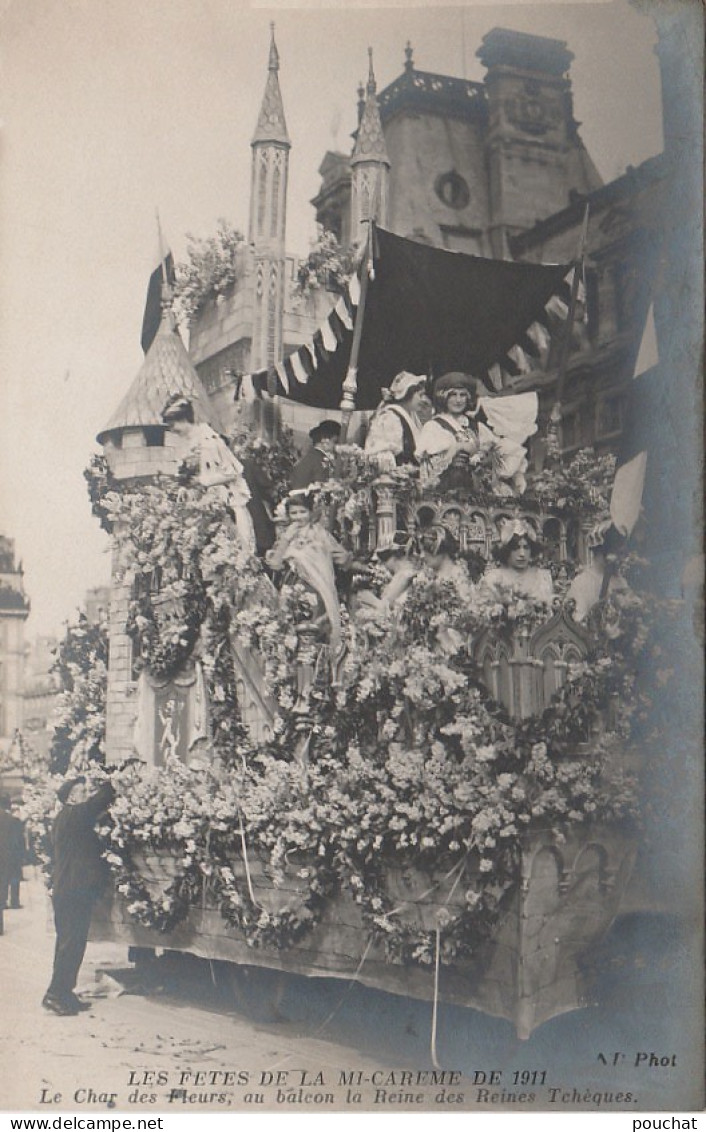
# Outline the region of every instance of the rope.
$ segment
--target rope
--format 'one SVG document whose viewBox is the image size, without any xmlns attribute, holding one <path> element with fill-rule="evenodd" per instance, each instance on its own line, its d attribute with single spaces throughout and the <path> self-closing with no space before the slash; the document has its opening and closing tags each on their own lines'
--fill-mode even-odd
<svg viewBox="0 0 706 1132">
<path fill-rule="evenodd" d="M 442 1069 L 438 1060 L 436 1047 L 437 1035 L 439 992 L 440 954 L 440 949 L 441 929 L 438 923 L 436 929 L 435 954 L 434 993 L 433 1000 L 430 1049 L 432 1063 L 435 1069 Z"/>
<path fill-rule="evenodd" d="M 435 931 L 435 965 L 430 1044 L 430 1052 L 432 1063 L 435 1069 L 441 1069 L 437 1054 L 437 1029 L 438 1023 L 439 989 L 441 942 L 441 925 L 437 920 Z M 429 895 L 445 881 L 457 874 L 451 887 L 443 902 L 443 906 L 447 906 L 460 882 L 470 851 L 469 846 L 469 852 L 449 870 L 446 874 L 415 898 L 415 904 Z M 403 902 L 385 915 L 390 916 L 399 913 L 404 906 L 414 902 L 410 900 Z"/>
<path fill-rule="evenodd" d="M 329 1024 L 337 1014 L 351 990 L 353 986 L 357 983 L 359 975 L 366 961 L 373 942 L 372 936 L 370 936 L 356 969 L 350 978 L 340 998 L 330 1013 L 316 1029 L 312 1032 L 311 1036 L 315 1037 L 321 1033 Z M 277 1069 L 291 1060 L 294 1054 L 288 1054 L 278 1062 L 268 1067 L 268 1071 Z"/>
<path fill-rule="evenodd" d="M 257 906 L 257 902 L 255 896 L 250 872 L 244 826 L 241 812 L 240 810 L 238 815 L 239 821 L 239 830 L 240 834 L 244 865 L 248 890 L 252 903 Z"/>
</svg>

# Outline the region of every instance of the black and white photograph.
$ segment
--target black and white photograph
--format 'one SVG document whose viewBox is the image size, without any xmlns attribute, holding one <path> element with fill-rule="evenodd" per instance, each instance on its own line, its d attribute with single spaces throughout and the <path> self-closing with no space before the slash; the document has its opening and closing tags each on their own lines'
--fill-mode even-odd
<svg viewBox="0 0 706 1132">
<path fill-rule="evenodd" d="M 324 0 L 0 0 L 0 981 L 0 1113 L 63 1116 L 142 1118 L 141 1128 L 169 1128 L 169 1117 L 306 1115 L 613 1114 L 684 1114 L 704 1111 L 703 446 L 703 5 L 697 0 L 345 4 Z"/>
</svg>

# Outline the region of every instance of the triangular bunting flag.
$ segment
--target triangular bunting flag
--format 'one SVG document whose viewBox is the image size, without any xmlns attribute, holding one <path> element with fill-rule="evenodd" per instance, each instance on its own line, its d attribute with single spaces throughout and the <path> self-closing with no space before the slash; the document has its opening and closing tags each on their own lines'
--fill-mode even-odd
<svg viewBox="0 0 706 1132">
<path fill-rule="evenodd" d="M 648 461 L 644 418 L 649 411 L 648 399 L 640 393 L 646 393 L 657 375 L 643 377 L 659 365 L 658 343 L 655 330 L 653 309 L 650 305 L 647 316 L 635 367 L 634 376 L 626 409 L 626 418 L 620 448 L 610 504 L 610 513 L 613 524 L 620 533 L 627 537 L 632 533 L 640 514 Z"/>
</svg>

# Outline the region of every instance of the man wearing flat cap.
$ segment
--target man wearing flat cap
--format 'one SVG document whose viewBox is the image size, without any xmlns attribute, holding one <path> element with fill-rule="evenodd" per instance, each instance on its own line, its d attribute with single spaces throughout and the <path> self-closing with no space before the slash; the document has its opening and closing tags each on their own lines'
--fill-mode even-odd
<svg viewBox="0 0 706 1132">
<path fill-rule="evenodd" d="M 335 449 L 340 437 L 341 427 L 337 421 L 329 419 L 320 422 L 308 433 L 313 446 L 293 467 L 290 480 L 290 491 L 300 491 L 315 483 L 321 483 L 333 477 L 335 469 Z"/>
<path fill-rule="evenodd" d="M 89 795 L 84 777 L 65 780 L 57 792 L 62 808 L 55 819 L 52 831 L 52 892 L 56 937 L 52 978 L 42 1003 L 46 1010 L 61 1016 L 75 1015 L 90 1007 L 76 995 L 74 990 L 87 944 L 93 906 L 107 884 L 109 872 L 95 828 L 96 821 L 109 807 L 115 796 L 111 783 L 106 781 L 93 793 Z"/>
</svg>

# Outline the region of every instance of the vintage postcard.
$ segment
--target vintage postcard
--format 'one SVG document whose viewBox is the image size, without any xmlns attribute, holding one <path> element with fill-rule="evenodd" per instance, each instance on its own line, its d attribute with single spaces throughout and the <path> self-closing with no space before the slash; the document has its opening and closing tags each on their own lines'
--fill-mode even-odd
<svg viewBox="0 0 706 1132">
<path fill-rule="evenodd" d="M 253 4 L 186 0 L 5 0 L 0 6 L 3 87 L 0 528 L 0 1112 L 140 1118 L 146 1128 L 173 1114 L 685 1113 L 704 1108 L 703 950 L 702 147 L 703 6 L 691 0 L 593 0 L 587 3 Z"/>
</svg>

